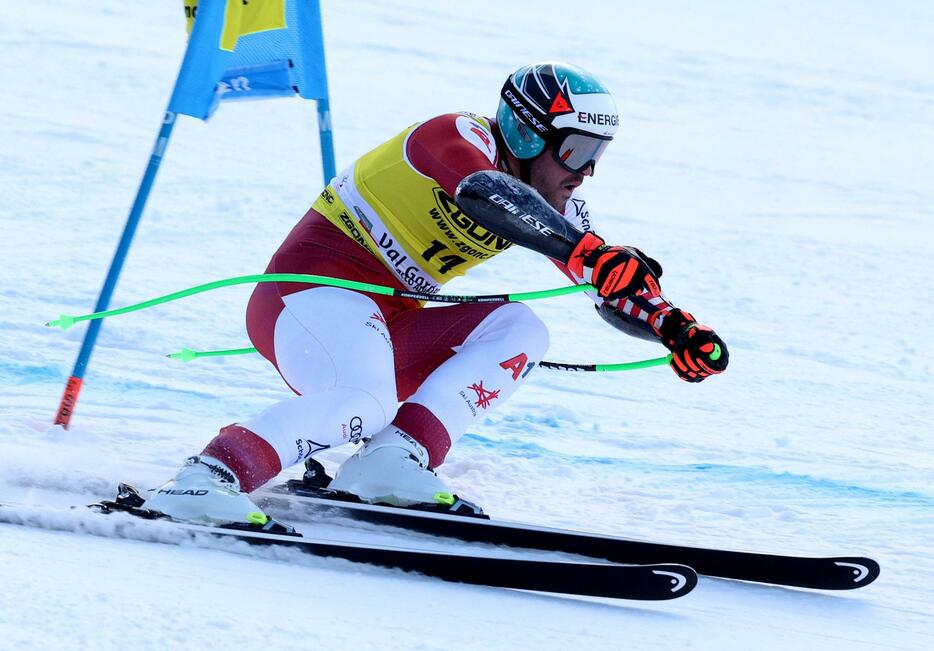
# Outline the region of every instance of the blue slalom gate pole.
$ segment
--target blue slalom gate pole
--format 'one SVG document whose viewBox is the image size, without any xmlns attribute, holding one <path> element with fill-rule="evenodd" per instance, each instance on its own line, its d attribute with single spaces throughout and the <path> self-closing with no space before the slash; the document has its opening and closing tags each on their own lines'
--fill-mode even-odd
<svg viewBox="0 0 934 651">
<path fill-rule="evenodd" d="M 107 309 L 138 224 L 143 212 L 177 118 L 177 114 L 167 110 L 148 163 L 115 253 L 95 307 L 95 312 Z M 68 380 L 54 422 L 67 429 L 81 389 L 85 372 L 103 320 L 91 321 L 85 335 L 71 375 Z"/>
<path fill-rule="evenodd" d="M 317 108 L 320 144 L 324 177 L 324 185 L 327 186 L 336 175 L 333 141 L 329 103 L 329 98 L 317 99 Z"/>
</svg>

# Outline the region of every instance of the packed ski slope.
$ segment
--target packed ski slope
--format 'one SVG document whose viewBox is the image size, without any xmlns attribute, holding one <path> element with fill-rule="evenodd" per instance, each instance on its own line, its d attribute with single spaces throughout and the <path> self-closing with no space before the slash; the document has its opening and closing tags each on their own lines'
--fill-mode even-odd
<svg viewBox="0 0 934 651">
<path fill-rule="evenodd" d="M 0 524 L 0 646 L 7 648 L 433 648 L 926 648 L 934 625 L 934 481 L 931 309 L 934 298 L 934 10 L 929 2 L 653 2 L 514 3 L 486 10 L 456 2 L 323 3 L 338 166 L 418 120 L 457 109 L 492 115 L 504 76 L 523 63 L 554 57 L 590 68 L 617 94 L 622 132 L 585 187 L 596 227 L 608 240 L 636 244 L 664 263 L 666 294 L 717 329 L 731 347 L 729 372 L 695 387 L 662 368 L 599 377 L 538 371 L 523 390 L 466 435 L 440 472 L 451 485 L 496 516 L 656 540 L 788 553 L 865 554 L 880 560 L 883 576 L 865 591 L 815 593 L 705 579 L 684 599 L 664 603 L 596 602 L 464 586 L 266 550 L 245 555 Z M 184 345 L 204 349 L 247 346 L 242 317 L 249 288 L 229 288 L 105 323 L 71 430 L 48 426 L 82 338 L 81 326 L 62 334 L 41 325 L 60 313 L 81 314 L 93 305 L 170 93 L 185 44 L 180 2 L 91 4 L 77 0 L 23 2 L 0 23 L 0 297 L 0 497 L 39 504 L 85 502 L 112 495 L 118 480 L 153 487 L 224 425 L 251 415 L 287 394 L 276 373 L 259 357 L 199 361 L 186 365 L 163 357 Z M 207 125 L 184 117 L 178 125 L 114 300 L 120 306 L 211 280 L 262 271 L 272 251 L 320 190 L 321 174 L 313 110 L 306 102 L 280 101 L 224 106 Z M 552 329 L 551 360 L 612 363 L 656 356 L 664 351 L 608 329 L 581 296 L 533 304 Z M 530 253 L 513 250 L 445 288 L 457 293 L 520 291 L 562 285 L 561 275 Z M 339 449 L 323 458 L 332 467 L 351 451 Z M 92 525 L 105 536 L 112 522 Z"/>
</svg>

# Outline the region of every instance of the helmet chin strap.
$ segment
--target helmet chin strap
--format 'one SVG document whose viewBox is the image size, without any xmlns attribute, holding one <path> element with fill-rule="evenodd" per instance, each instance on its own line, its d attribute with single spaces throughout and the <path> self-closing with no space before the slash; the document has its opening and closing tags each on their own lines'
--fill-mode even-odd
<svg viewBox="0 0 934 651">
<path fill-rule="evenodd" d="M 535 159 L 519 159 L 519 176 L 520 180 L 527 184 L 527 185 L 531 185 L 530 175 L 531 173 L 531 161 Z"/>
<path fill-rule="evenodd" d="M 518 175 L 512 168 L 507 157 L 503 156 L 501 160 L 504 171 L 513 176 L 518 178 L 527 185 L 531 185 L 531 164 L 534 159 L 516 159 L 518 163 Z"/>
</svg>

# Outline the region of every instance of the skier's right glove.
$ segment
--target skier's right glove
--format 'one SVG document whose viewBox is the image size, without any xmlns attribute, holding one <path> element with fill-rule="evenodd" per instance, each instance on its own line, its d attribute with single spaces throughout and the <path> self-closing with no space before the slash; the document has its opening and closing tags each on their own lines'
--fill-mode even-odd
<svg viewBox="0 0 934 651">
<path fill-rule="evenodd" d="M 644 289 L 654 296 L 660 294 L 658 279 L 662 272 L 661 265 L 634 247 L 624 246 L 608 246 L 603 239 L 588 231 L 576 245 L 566 264 L 569 270 L 595 287 L 602 298 L 610 300 L 629 296 Z"/>
<path fill-rule="evenodd" d="M 681 379 L 693 383 L 700 382 L 711 375 L 723 372 L 727 367 L 729 360 L 729 354 L 725 343 L 710 327 L 697 324 L 692 315 L 675 307 L 666 315 L 658 331 L 663 343 L 672 353 L 671 367 Z"/>
</svg>

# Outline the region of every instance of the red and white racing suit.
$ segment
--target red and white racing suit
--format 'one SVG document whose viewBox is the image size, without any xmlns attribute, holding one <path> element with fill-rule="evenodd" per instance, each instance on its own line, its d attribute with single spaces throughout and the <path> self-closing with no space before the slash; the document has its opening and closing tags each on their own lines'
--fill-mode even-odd
<svg viewBox="0 0 934 651">
<path fill-rule="evenodd" d="M 416 301 L 337 288 L 295 283 L 263 283 L 256 287 L 247 310 L 248 334 L 260 353 L 276 367 L 296 396 L 277 403 L 252 419 L 223 428 L 202 452 L 228 464 L 248 492 L 320 450 L 371 436 L 391 424 L 409 434 L 429 451 L 431 467 L 441 465 L 450 447 L 478 417 L 508 399 L 541 359 L 548 346 L 548 330 L 524 303 L 464 304 L 425 308 Z M 473 172 L 501 167 L 492 121 L 469 114 L 446 114 L 412 126 L 362 157 L 329 184 L 273 256 L 265 272 L 317 274 L 436 294 L 444 283 L 510 247 L 510 243 L 481 227 L 456 207 L 453 197 L 458 182 Z M 576 195 L 568 201 L 564 216 L 582 230 L 590 230 L 586 205 Z"/>
</svg>

